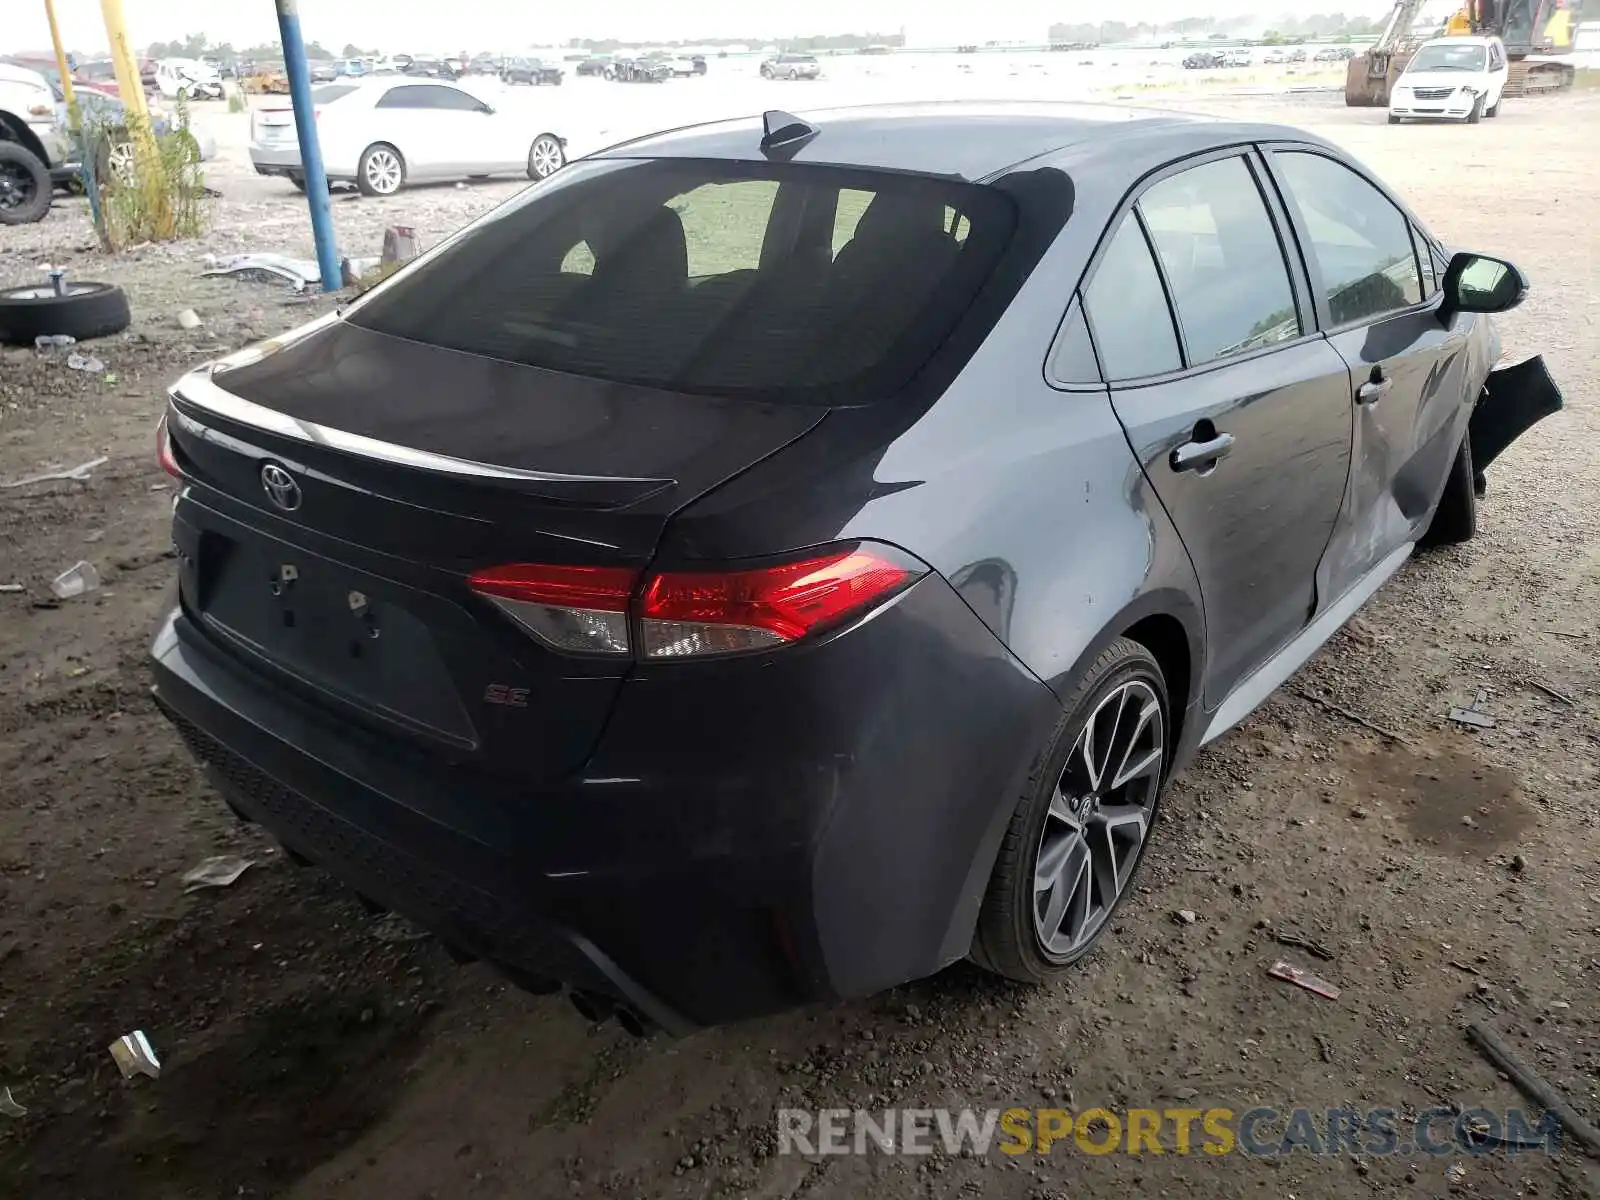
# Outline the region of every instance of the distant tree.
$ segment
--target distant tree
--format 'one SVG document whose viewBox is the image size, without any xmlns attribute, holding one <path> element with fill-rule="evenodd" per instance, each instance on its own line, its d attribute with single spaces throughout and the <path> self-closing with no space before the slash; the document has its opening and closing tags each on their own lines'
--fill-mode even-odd
<svg viewBox="0 0 1600 1200">
<path fill-rule="evenodd" d="M 347 59 L 361 57 L 363 53 L 358 47 L 353 44 L 347 43 L 343 48 L 339 57 Z"/>
</svg>

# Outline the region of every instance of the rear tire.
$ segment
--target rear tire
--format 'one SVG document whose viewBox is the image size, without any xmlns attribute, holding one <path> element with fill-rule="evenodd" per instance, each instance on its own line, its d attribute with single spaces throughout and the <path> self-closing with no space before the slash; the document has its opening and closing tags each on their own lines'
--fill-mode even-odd
<svg viewBox="0 0 1600 1200">
<path fill-rule="evenodd" d="M 1145 646 L 1119 637 L 1100 654 L 1066 700 L 1065 715 L 1040 757 L 1012 816 L 992 872 L 969 958 L 984 969 L 1020 982 L 1041 983 L 1057 977 L 1092 950 L 1109 927 L 1117 907 L 1130 891 L 1156 821 L 1171 754 L 1171 705 L 1161 667 Z M 1082 844 L 1080 876 L 1065 869 L 1079 859 L 1075 836 Z M 1119 773 L 1142 766 L 1123 786 L 1114 784 Z M 1085 761 L 1101 759 L 1100 772 L 1085 772 Z M 1042 876 L 1056 881 L 1041 890 L 1034 881 Z M 1100 869 L 1109 860 L 1110 876 Z M 1071 876 L 1081 884 L 1063 884 Z"/>
<path fill-rule="evenodd" d="M 395 194 L 405 185 L 405 162 L 398 150 L 386 143 L 375 143 L 364 151 L 359 161 L 357 173 L 357 185 L 362 194 L 368 196 L 386 196 Z"/>
<path fill-rule="evenodd" d="M 536 138 L 530 148 L 527 164 L 527 174 L 530 180 L 538 181 L 548 178 L 562 168 L 566 162 L 563 148 L 559 138 L 549 133 L 543 133 Z"/>
<path fill-rule="evenodd" d="M 1401 124 L 1401 117 L 1392 114 L 1388 116 L 1388 125 L 1397 125 Z"/>
<path fill-rule="evenodd" d="M 37 222 L 43 219 L 49 211 L 52 195 L 52 183 L 47 165 L 25 147 L 16 142 L 0 142 L 0 225 L 17 225 Z"/>
<path fill-rule="evenodd" d="M 1476 504 L 1478 492 L 1470 445 L 1470 438 L 1464 438 L 1453 462 L 1434 516 L 1418 543 L 1421 548 L 1464 543 L 1474 537 L 1476 529 Z"/>
</svg>

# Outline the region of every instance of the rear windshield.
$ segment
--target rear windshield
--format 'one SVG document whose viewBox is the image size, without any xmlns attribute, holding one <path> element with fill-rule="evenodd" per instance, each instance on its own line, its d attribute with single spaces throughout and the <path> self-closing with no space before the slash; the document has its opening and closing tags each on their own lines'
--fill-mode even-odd
<svg viewBox="0 0 1600 1200">
<path fill-rule="evenodd" d="M 597 160 L 573 165 L 467 228 L 453 244 L 350 309 L 351 322 L 383 333 L 480 355 L 581 375 L 675 390 L 825 404 L 858 404 L 899 388 L 928 360 L 974 301 L 1011 238 L 1016 219 L 1011 198 L 993 189 L 950 179 L 809 165 L 677 160 Z"/>
</svg>

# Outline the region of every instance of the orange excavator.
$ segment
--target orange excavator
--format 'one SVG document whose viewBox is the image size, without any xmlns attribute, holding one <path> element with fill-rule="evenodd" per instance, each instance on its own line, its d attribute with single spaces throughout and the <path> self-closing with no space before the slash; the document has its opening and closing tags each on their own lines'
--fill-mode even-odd
<svg viewBox="0 0 1600 1200">
<path fill-rule="evenodd" d="M 1345 90 L 1346 104 L 1353 107 L 1382 107 L 1388 104 L 1392 86 L 1422 43 L 1443 36 L 1497 36 L 1505 43 L 1511 73 L 1504 95 L 1517 96 L 1571 88 L 1576 78 L 1575 66 L 1561 58 L 1572 51 L 1577 24 L 1569 0 L 1467 0 L 1440 28 L 1436 21 L 1423 21 L 1423 9 L 1435 7 L 1424 0 L 1398 0 L 1377 42 L 1369 50 L 1349 61 Z"/>
</svg>

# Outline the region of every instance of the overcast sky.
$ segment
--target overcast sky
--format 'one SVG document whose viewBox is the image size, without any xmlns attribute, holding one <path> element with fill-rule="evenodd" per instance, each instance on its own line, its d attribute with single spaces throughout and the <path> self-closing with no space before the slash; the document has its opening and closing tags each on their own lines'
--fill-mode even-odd
<svg viewBox="0 0 1600 1200">
<path fill-rule="evenodd" d="M 968 6 L 941 0 L 802 0 L 793 4 L 751 3 L 747 0 L 592 0 L 566 5 L 529 4 L 524 0 L 300 0 L 304 35 L 336 51 L 349 42 L 388 50 L 448 52 L 558 44 L 573 36 L 659 40 L 722 36 L 778 37 L 818 33 L 895 32 L 903 25 L 913 29 L 921 18 L 944 29 Z M 1084 0 L 1003 0 L 991 10 L 1004 18 L 974 15 L 962 26 L 973 41 L 1013 38 L 1035 27 L 1041 40 L 1050 22 L 1102 19 L 1163 20 L 1206 13 L 1221 16 L 1260 12 L 1268 16 L 1296 10 L 1376 14 L 1389 8 L 1388 0 L 1330 0 L 1312 5 L 1303 0 L 1128 0 L 1092 5 Z M 176 38 L 195 31 L 242 46 L 277 38 L 273 0 L 124 0 L 134 45 Z M 0 54 L 50 46 L 42 0 L 0 0 L 7 12 L 0 34 Z M 54 0 L 66 46 L 90 53 L 106 46 L 99 0 Z"/>
</svg>

